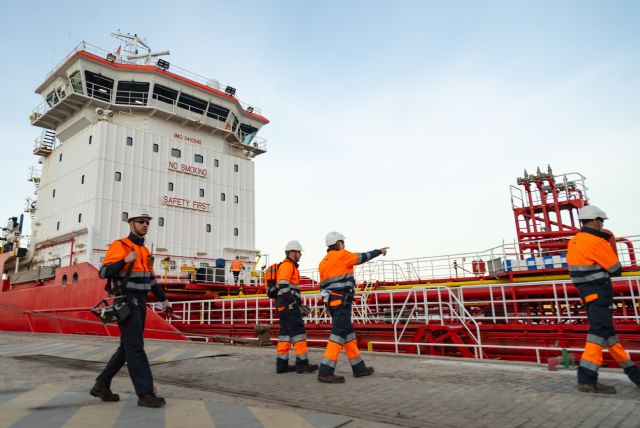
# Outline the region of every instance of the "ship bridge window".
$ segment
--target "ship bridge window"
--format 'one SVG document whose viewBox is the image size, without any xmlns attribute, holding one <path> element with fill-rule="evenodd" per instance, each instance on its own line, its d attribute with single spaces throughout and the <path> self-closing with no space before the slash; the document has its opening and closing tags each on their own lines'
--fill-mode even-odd
<svg viewBox="0 0 640 428">
<path fill-rule="evenodd" d="M 194 157 L 194 162 L 197 163 L 203 163 L 204 161 L 203 155 L 199 154 L 195 154 Z"/>
<path fill-rule="evenodd" d="M 51 107 L 52 106 L 53 106 L 59 102 L 59 100 L 57 92 L 54 90 L 53 89 L 46 97 L 47 104 Z"/>
<path fill-rule="evenodd" d="M 240 138 L 243 144 L 248 144 L 252 141 L 258 130 L 258 129 L 249 125 L 240 123 Z"/>
<path fill-rule="evenodd" d="M 232 113 L 231 112 L 232 120 L 232 132 L 235 132 L 238 126 L 239 122 L 239 121 L 236 115 Z"/>
<path fill-rule="evenodd" d="M 71 74 L 69 77 L 70 82 L 73 88 L 73 89 L 76 93 L 83 94 L 82 77 L 81 79 L 80 71 L 78 70 Z"/>
<path fill-rule="evenodd" d="M 147 104 L 148 95 L 150 84 L 147 82 L 123 81 L 119 81 L 117 86 L 116 99 L 116 104 L 135 105 L 143 106 Z"/>
<path fill-rule="evenodd" d="M 181 156 L 181 150 L 180 150 L 176 148 L 172 148 L 171 150 L 171 154 L 173 157 L 180 158 Z"/>
<path fill-rule="evenodd" d="M 94 98 L 110 102 L 112 93 L 114 80 L 93 72 L 85 71 L 85 75 L 87 88 L 87 95 Z"/>
<path fill-rule="evenodd" d="M 170 104 L 175 105 L 178 95 L 178 91 L 161 85 L 155 84 L 152 96 L 154 99 Z"/>
<path fill-rule="evenodd" d="M 214 104 L 210 104 L 207 111 L 207 116 L 223 122 L 226 122 L 227 119 L 230 111 L 226 108 Z"/>
<path fill-rule="evenodd" d="M 179 98 L 178 103 L 178 107 L 183 108 L 195 113 L 199 114 L 203 114 L 207 106 L 207 101 L 182 93 Z"/>
</svg>

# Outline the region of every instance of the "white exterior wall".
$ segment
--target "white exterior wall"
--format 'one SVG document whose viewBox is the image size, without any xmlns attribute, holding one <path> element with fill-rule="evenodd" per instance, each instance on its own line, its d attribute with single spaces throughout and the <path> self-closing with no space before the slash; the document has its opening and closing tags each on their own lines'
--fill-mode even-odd
<svg viewBox="0 0 640 428">
<path fill-rule="evenodd" d="M 255 251 L 254 164 L 220 138 L 188 127 L 181 128 L 160 118 L 134 116 L 116 112 L 113 118 L 96 122 L 69 138 L 43 161 L 42 185 L 38 193 L 38 209 L 34 223 L 39 223 L 34 237 L 38 243 L 84 228 L 92 228 L 93 238 L 89 248 L 105 249 L 112 240 L 128 235 L 128 224 L 122 221 L 122 211 L 131 215 L 143 208 L 148 210 L 154 218 L 147 238 L 148 246 L 167 249 L 161 253 L 189 257 L 232 259 L 237 254 L 252 257 Z M 162 204 L 164 195 L 209 203 L 211 209 L 207 212 Z M 207 178 L 169 170 L 168 161 L 199 167 L 207 170 Z M 68 261 L 69 246 L 65 245 L 52 251 Z M 200 140 L 201 144 L 181 140 L 174 137 L 176 133 Z M 88 253 L 81 245 L 76 261 L 85 261 Z M 179 159 L 171 156 L 172 147 L 182 151 Z M 195 153 L 204 156 L 204 164 L 194 162 Z M 97 264 L 101 258 L 99 253 L 90 260 Z M 133 146 L 127 146 L 127 137 L 133 137 Z M 115 172 L 121 172 L 121 181 L 115 181 Z M 168 182 L 174 183 L 174 191 L 168 191 Z M 158 224 L 159 217 L 164 217 L 164 227 Z M 199 189 L 204 189 L 205 197 L 199 197 Z M 206 224 L 211 224 L 212 232 L 206 232 Z M 158 152 L 153 152 L 153 144 L 158 144 Z M 214 168 L 214 159 L 218 159 L 220 165 Z M 79 238 L 77 242 L 86 243 L 86 238 Z M 238 228 L 239 236 L 234 236 L 234 228 Z M 222 201 L 220 196 L 224 192 L 227 200 Z M 234 196 L 238 196 L 240 202 L 234 203 Z M 234 164 L 238 164 L 238 172 L 234 172 Z M 83 173 L 86 181 L 80 183 Z M 83 218 L 78 222 L 80 212 Z"/>
</svg>

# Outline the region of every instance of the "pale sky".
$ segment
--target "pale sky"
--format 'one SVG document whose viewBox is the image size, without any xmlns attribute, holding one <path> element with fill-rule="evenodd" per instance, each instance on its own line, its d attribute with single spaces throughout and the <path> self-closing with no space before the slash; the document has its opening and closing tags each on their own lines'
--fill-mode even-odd
<svg viewBox="0 0 640 428">
<path fill-rule="evenodd" d="M 250 1 L 4 2 L 0 32 L 3 59 L 0 113 L 3 134 L 0 224 L 21 212 L 34 187 L 26 180 L 28 168 L 36 162 L 31 145 L 41 131 L 29 125 L 28 115 L 42 100 L 33 92 L 52 68 L 81 40 L 111 50 L 119 43 L 109 35 L 117 29 L 145 36 L 154 50 L 171 50 L 170 63 L 235 86 L 240 100 L 257 105 L 271 122 L 259 134 L 268 140 L 268 153 L 256 158 L 256 248 L 279 259 L 286 241 L 298 238 L 305 249 L 301 268 L 315 268 L 324 253 L 324 234 L 335 229 L 347 235 L 347 248 L 359 252 L 390 245 L 389 259 L 404 258 L 483 250 L 516 238 L 508 187 L 524 172 L 551 164 L 555 173 L 578 171 L 587 176 L 591 202 L 603 208 L 611 218 L 607 225 L 617 236 L 639 234 L 640 130 L 640 2 L 632 1 L 321 1 Z"/>
</svg>

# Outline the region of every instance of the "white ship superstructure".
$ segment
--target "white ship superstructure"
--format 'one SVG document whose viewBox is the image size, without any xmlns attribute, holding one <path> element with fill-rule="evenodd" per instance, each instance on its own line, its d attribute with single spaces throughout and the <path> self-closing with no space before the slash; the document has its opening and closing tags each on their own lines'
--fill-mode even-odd
<svg viewBox="0 0 640 428">
<path fill-rule="evenodd" d="M 266 151 L 266 144 L 256 134 L 268 120 L 253 107 L 241 104 L 235 96 L 235 88 L 202 78 L 175 67 L 154 53 L 136 36 L 118 35 L 127 44 L 113 52 L 103 51 L 83 43 L 56 68 L 36 91 L 45 101 L 31 115 L 32 124 L 44 129 L 33 152 L 40 156 L 42 169 L 32 177 L 37 184 L 37 203 L 32 210 L 32 231 L 29 255 L 20 262 L 31 267 L 45 265 L 67 265 L 85 261 L 98 265 L 109 242 L 128 233 L 126 217 L 142 209 L 148 209 L 154 218 L 147 241 L 157 256 L 171 258 L 171 270 L 184 266 L 211 266 L 215 259 L 230 259 L 236 256 L 253 260 L 255 254 L 254 157 Z"/>
</svg>

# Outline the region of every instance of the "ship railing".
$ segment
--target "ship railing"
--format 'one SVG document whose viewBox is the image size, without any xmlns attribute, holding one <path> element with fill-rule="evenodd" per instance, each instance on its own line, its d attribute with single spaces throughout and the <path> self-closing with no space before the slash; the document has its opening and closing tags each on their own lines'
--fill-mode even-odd
<svg viewBox="0 0 640 428">
<path fill-rule="evenodd" d="M 583 324 L 587 318 L 582 304 L 575 288 L 569 280 L 532 282 L 509 284 L 468 285 L 455 288 L 437 286 L 424 286 L 406 290 L 379 290 L 369 291 L 365 294 L 356 294 L 353 305 L 353 320 L 362 324 L 385 323 L 397 325 L 412 322 L 447 324 L 454 322 L 469 325 L 468 333 L 480 344 L 478 324 L 503 324 L 515 322 L 521 324 Z M 262 296 L 247 296 L 243 297 L 182 301 L 174 302 L 174 311 L 182 315 L 185 323 L 223 323 L 227 322 L 266 323 L 277 322 L 278 317 L 273 311 L 273 300 Z M 615 320 L 640 324 L 640 277 L 615 278 L 616 287 L 623 285 L 626 291 L 613 297 Z M 331 319 L 317 293 L 305 294 L 301 295 L 303 304 L 312 308 L 309 322 L 327 322 Z M 484 290 L 475 294 L 474 290 Z M 470 330 L 470 324 L 476 332 Z"/>
<path fill-rule="evenodd" d="M 225 93 L 226 88 L 231 87 L 229 84 L 205 77 L 171 64 L 170 67 L 170 72 L 186 78 L 192 81 L 214 89 Z M 106 59 L 111 52 L 108 51 L 86 42 L 82 41 L 71 50 L 47 75 L 46 80 L 52 75 L 67 61 L 79 51 L 84 51 Z M 245 110 L 251 108 L 254 113 L 261 114 L 260 108 L 254 105 L 245 103 L 238 100 L 241 106 Z M 123 63 L 134 64 L 144 64 L 144 59 L 132 61 L 123 60 Z"/>
<path fill-rule="evenodd" d="M 531 242 L 537 246 L 536 255 L 523 255 L 518 242 L 507 243 L 484 251 L 461 253 L 438 256 L 405 259 L 387 260 L 380 258 L 355 267 L 354 275 L 358 284 L 376 283 L 395 284 L 441 280 L 465 281 L 485 279 L 514 272 L 528 271 L 534 275 L 536 271 L 567 268 L 566 250 L 547 248 L 544 244 L 557 243 L 555 239 L 545 239 Z M 637 256 L 640 245 L 640 234 L 617 238 L 617 251 L 621 265 L 628 268 L 639 267 Z M 319 275 L 316 269 L 301 270 L 301 275 L 318 282 Z"/>
</svg>

